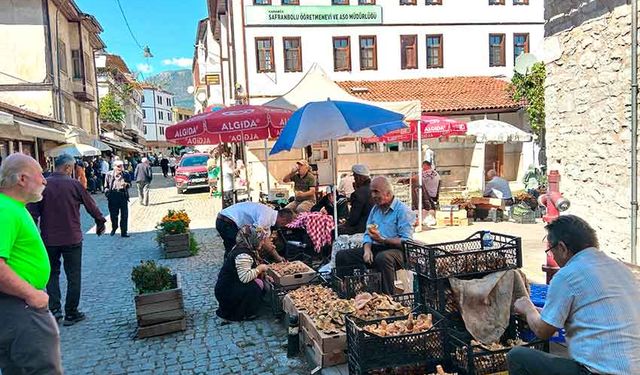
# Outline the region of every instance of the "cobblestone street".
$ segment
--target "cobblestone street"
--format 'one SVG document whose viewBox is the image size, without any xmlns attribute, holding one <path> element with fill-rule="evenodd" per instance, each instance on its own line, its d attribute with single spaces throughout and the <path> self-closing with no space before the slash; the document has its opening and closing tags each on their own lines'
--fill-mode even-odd
<svg viewBox="0 0 640 375">
<path fill-rule="evenodd" d="M 206 192 L 191 192 L 177 196 L 172 179 L 165 179 L 159 174 L 155 174 L 148 207 L 139 206 L 136 197 L 131 200 L 129 221 L 131 237 L 109 236 L 110 224 L 107 224 L 107 235 L 100 237 L 95 236 L 92 219 L 83 211 L 83 230 L 88 231 L 84 240 L 82 295 L 80 309 L 87 314 L 87 320 L 70 327 L 61 327 L 63 365 L 67 374 L 192 374 L 308 374 L 307 364 L 300 360 L 289 360 L 282 345 L 286 342 L 286 330 L 268 314 L 255 321 L 221 326 L 215 312 L 217 304 L 213 291 L 223 252 L 221 241 L 214 228 L 215 214 L 218 209 Z M 131 268 L 142 260 L 155 260 L 181 274 L 188 323 L 186 331 L 142 340 L 135 339 L 136 327 L 133 284 L 130 279 Z M 154 227 L 168 209 L 186 209 L 192 220 L 191 226 L 201 247 L 198 256 L 179 259 L 161 259 L 161 253 L 155 241 Z M 106 200 L 102 194 L 94 196 L 106 218 L 108 213 Z"/>
</svg>

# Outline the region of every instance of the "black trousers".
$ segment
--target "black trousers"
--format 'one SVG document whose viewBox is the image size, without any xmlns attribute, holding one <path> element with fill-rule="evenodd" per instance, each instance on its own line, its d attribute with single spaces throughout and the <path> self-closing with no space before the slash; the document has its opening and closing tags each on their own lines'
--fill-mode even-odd
<svg viewBox="0 0 640 375">
<path fill-rule="evenodd" d="M 35 309 L 26 305 L 24 301 L 16 297 L 0 293 L 0 310 L 2 314 L 2 324 L 0 324 L 0 372 L 4 375 L 45 374 L 61 375 L 63 372 L 62 368 L 59 331 L 57 323 L 48 308 L 40 309 Z"/>
<path fill-rule="evenodd" d="M 161 168 L 163 175 L 165 178 L 168 177 L 169 167 L 167 166 L 161 166 Z"/>
<path fill-rule="evenodd" d="M 122 235 L 127 234 L 128 228 L 128 197 L 126 193 L 122 192 L 118 192 L 114 191 L 109 193 L 108 200 L 108 208 L 110 213 L 110 217 L 112 226 L 112 230 L 115 231 L 119 227 Z M 120 221 L 118 226 L 118 219 L 120 216 Z"/>
<path fill-rule="evenodd" d="M 507 353 L 507 359 L 509 374 L 514 375 L 587 375 L 592 374 L 589 370 L 572 359 L 561 357 L 537 350 L 521 347 L 515 347 Z"/>
<path fill-rule="evenodd" d="M 215 226 L 219 234 L 223 240 L 225 251 L 224 255 L 226 259 L 227 254 L 231 251 L 236 244 L 236 236 L 239 230 L 238 226 L 230 219 L 226 218 L 221 215 L 218 215 Z"/>
<path fill-rule="evenodd" d="M 373 267 L 381 273 L 382 279 L 382 292 L 388 295 L 393 295 L 395 290 L 394 282 L 395 282 L 395 271 L 403 268 L 404 256 L 402 251 L 398 249 L 390 249 L 380 246 L 373 245 L 372 249 L 374 260 L 373 265 L 369 265 L 364 262 L 364 248 L 351 249 L 340 251 L 336 254 L 336 268 L 341 268 L 344 270 L 368 267 Z"/>
<path fill-rule="evenodd" d="M 63 258 L 64 270 L 67 281 L 67 290 L 65 300 L 65 314 L 69 315 L 77 312 L 80 300 L 81 288 L 81 275 L 82 243 L 78 244 L 65 246 L 47 246 L 47 250 L 51 267 L 50 279 L 47 285 L 47 292 L 49 295 L 49 307 L 51 311 L 61 310 L 61 295 L 59 283 L 60 269 L 61 263 L 60 259 Z"/>
</svg>

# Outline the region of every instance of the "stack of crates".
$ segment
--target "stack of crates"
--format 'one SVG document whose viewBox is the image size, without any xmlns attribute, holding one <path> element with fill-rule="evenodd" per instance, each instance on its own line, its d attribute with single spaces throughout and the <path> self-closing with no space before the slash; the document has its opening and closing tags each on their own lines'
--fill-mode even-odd
<svg viewBox="0 0 640 375">
<path fill-rule="evenodd" d="M 506 351 L 488 352 L 471 344 L 471 335 L 466 331 L 458 305 L 449 282 L 450 277 L 465 279 L 481 278 L 493 272 L 522 268 L 522 245 L 519 237 L 495 233 L 491 233 L 492 241 L 483 241 L 484 231 L 478 231 L 464 240 L 434 244 L 426 244 L 416 241 L 406 241 L 404 246 L 407 268 L 415 273 L 414 290 L 416 302 L 424 305 L 436 314 L 444 317 L 448 327 L 446 351 L 452 363 L 457 367 L 460 374 L 487 374 L 506 370 Z M 504 341 L 523 338 L 524 329 L 518 329 L 523 323 L 514 318 L 502 339 Z M 525 346 L 548 350 L 548 342 L 534 339 Z"/>
</svg>

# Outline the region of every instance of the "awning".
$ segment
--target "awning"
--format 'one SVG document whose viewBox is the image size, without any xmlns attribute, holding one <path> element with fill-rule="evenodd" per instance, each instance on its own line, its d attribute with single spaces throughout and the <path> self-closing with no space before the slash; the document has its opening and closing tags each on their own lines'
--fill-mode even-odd
<svg viewBox="0 0 640 375">
<path fill-rule="evenodd" d="M 66 142 L 65 141 L 65 133 L 44 124 L 21 118 L 14 116 L 14 122 L 18 127 L 22 135 L 27 136 L 50 140 L 62 143 Z"/>
<path fill-rule="evenodd" d="M 112 149 L 110 146 L 103 142 L 97 139 L 94 139 L 91 145 L 101 151 L 112 151 Z"/>
<path fill-rule="evenodd" d="M 497 143 L 522 142 L 530 142 L 533 138 L 532 134 L 526 132 L 510 124 L 501 121 L 486 119 L 481 120 L 472 121 L 467 123 L 467 135 L 471 135 L 476 137 L 476 141 L 480 143 L 492 142 Z"/>
<path fill-rule="evenodd" d="M 124 142 L 117 140 L 110 139 L 106 138 L 102 138 L 102 141 L 107 144 L 117 149 L 133 151 L 137 151 L 135 148 Z"/>
<path fill-rule="evenodd" d="M 122 138 L 120 136 L 116 135 L 112 132 L 107 133 L 103 133 L 101 136 L 101 141 L 118 149 L 131 151 L 138 152 L 144 150 L 143 146 Z"/>
</svg>

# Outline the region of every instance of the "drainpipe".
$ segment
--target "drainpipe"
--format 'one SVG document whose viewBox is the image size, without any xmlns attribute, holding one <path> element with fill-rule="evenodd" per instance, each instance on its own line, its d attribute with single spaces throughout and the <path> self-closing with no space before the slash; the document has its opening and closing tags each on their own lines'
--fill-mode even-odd
<svg viewBox="0 0 640 375">
<path fill-rule="evenodd" d="M 56 48 L 57 86 L 58 108 L 59 114 L 59 118 L 63 124 L 67 124 L 67 120 L 64 114 L 63 110 L 62 97 L 61 80 L 60 76 L 61 76 L 60 62 L 59 49 L 60 49 L 59 42 L 59 21 L 58 23 L 59 8 L 57 8 L 56 11 L 55 21 L 56 25 Z"/>
<path fill-rule="evenodd" d="M 245 83 L 245 90 L 246 102 L 243 104 L 250 104 L 250 96 L 249 83 L 247 57 L 246 29 L 244 10 L 244 0 L 241 0 L 242 32 L 243 54 L 244 63 Z M 275 60 L 271 63 L 275 64 Z"/>
<path fill-rule="evenodd" d="M 637 255 L 637 215 L 638 211 L 637 172 L 637 102 L 638 86 L 637 65 L 638 51 L 637 49 L 638 39 L 637 35 L 638 31 L 637 22 L 638 24 L 638 15 L 637 0 L 632 0 L 632 16 L 631 33 L 632 37 L 631 48 L 631 108 L 632 112 L 631 117 L 631 193 L 631 264 L 638 264 Z"/>
</svg>

